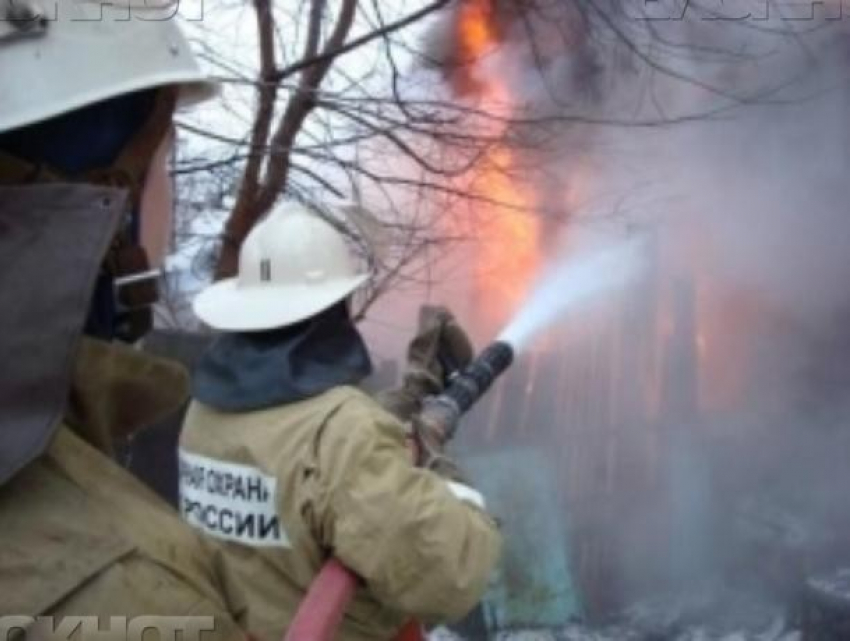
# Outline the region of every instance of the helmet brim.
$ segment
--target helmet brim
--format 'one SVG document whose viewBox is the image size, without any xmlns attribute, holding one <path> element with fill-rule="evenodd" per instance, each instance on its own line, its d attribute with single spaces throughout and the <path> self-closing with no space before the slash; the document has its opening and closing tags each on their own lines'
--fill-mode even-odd
<svg viewBox="0 0 850 641">
<path fill-rule="evenodd" d="M 175 85 L 180 89 L 179 105 L 193 104 L 216 94 L 215 84 L 202 70 L 173 18 L 178 6 L 167 3 L 159 8 L 146 5 L 130 9 L 117 3 L 80 2 L 76 0 L 60 0 L 51 4 L 52 19 L 43 34 L 9 42 L 0 58 L 0 75 L 3 79 L 3 90 L 0 94 L 0 132 L 35 124 L 92 104 L 137 91 Z"/>
<path fill-rule="evenodd" d="M 225 331 L 259 331 L 285 327 L 302 321 L 315 315 L 347 297 L 368 280 L 370 274 L 360 274 L 354 277 L 320 284 L 279 285 L 273 286 L 267 284 L 261 287 L 239 287 L 237 278 L 226 279 L 213 284 L 198 295 L 193 302 L 193 309 L 197 317 L 214 329 Z"/>
</svg>

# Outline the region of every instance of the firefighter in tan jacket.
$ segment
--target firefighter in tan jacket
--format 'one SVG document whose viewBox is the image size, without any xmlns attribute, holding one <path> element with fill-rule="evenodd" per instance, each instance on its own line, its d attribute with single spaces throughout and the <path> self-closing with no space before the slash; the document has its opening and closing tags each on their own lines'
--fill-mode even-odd
<svg viewBox="0 0 850 641">
<path fill-rule="evenodd" d="M 370 358 L 348 312 L 347 298 L 368 277 L 355 271 L 341 235 L 330 225 L 297 205 L 285 204 L 257 226 L 247 238 L 241 252 L 238 277 L 212 285 L 195 300 L 195 311 L 203 321 L 224 332 L 206 352 L 195 372 L 192 402 L 181 434 L 180 457 L 181 511 L 186 519 L 213 540 L 223 541 L 228 561 L 232 563 L 250 604 L 249 630 L 263 640 L 281 639 L 312 579 L 331 554 L 362 578 L 363 585 L 345 614 L 339 637 L 342 641 L 390 640 L 411 616 L 430 622 L 460 618 L 475 606 L 485 588 L 499 552 L 500 536 L 477 491 L 428 470 L 414 467 L 403 423 L 355 386 L 370 372 Z M 440 343 L 439 331 L 451 320 L 444 315 L 427 336 L 433 346 Z"/>
<path fill-rule="evenodd" d="M 212 93 L 175 24 L 170 3 L 105 3 L 82 0 L 56 0 L 38 5 L 27 0 L 17 0 L 0 6 L 0 329 L 0 638 L 61 638 L 77 629 L 74 639 L 103 638 L 103 633 L 74 617 L 93 616 L 118 639 L 135 617 L 205 615 L 213 621 L 195 620 L 205 639 L 241 639 L 244 635 L 237 621 L 246 612 L 222 567 L 222 558 L 167 505 L 113 460 L 113 444 L 180 407 L 188 391 L 188 378 L 182 368 L 112 340 L 117 335 L 130 342 L 143 332 L 150 317 L 144 305 L 130 310 L 132 299 L 144 303 L 148 295 L 121 297 L 126 309 L 119 313 L 114 294 L 117 274 L 143 267 L 139 230 L 164 219 L 167 210 L 142 212 L 167 181 L 166 162 L 174 106 Z"/>
</svg>

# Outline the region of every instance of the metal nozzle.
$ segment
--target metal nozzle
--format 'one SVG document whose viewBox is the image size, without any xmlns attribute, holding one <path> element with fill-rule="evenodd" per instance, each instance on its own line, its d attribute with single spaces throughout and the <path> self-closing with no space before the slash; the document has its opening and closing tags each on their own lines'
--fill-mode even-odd
<svg viewBox="0 0 850 641">
<path fill-rule="evenodd" d="M 421 421 L 439 425 L 446 439 L 451 438 L 456 430 L 459 418 L 473 406 L 490 387 L 496 378 L 502 374 L 512 363 L 514 354 L 513 349 L 508 343 L 496 341 L 484 349 L 465 369 L 454 376 L 444 391 L 436 396 L 424 400 Z"/>
<path fill-rule="evenodd" d="M 466 412 L 489 388 L 495 379 L 507 369 L 513 361 L 513 349 L 508 343 L 497 341 L 488 346 L 472 361 L 468 367 L 453 377 L 448 387 L 443 391 L 441 395 L 450 397 L 456 403 L 461 414 Z"/>
</svg>

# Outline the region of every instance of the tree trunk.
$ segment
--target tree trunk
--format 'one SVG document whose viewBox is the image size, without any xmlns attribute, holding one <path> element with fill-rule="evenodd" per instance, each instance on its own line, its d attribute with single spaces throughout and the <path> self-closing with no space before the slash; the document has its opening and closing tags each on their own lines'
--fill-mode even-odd
<svg viewBox="0 0 850 641">
<path fill-rule="evenodd" d="M 243 242 L 259 218 L 258 208 L 251 203 L 238 203 L 227 220 L 222 240 L 222 245 L 216 268 L 215 280 L 232 277 L 238 273 L 238 266 L 239 252 Z"/>
</svg>

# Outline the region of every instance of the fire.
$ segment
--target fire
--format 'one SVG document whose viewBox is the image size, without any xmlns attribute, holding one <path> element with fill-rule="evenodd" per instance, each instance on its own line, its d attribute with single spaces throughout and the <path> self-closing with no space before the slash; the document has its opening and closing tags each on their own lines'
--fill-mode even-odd
<svg viewBox="0 0 850 641">
<path fill-rule="evenodd" d="M 515 153 L 505 145 L 498 145 L 482 160 L 468 187 L 473 195 L 472 217 L 478 243 L 475 273 L 477 291 L 485 303 L 490 321 L 502 322 L 519 306 L 538 267 L 540 239 L 539 223 L 533 210 L 535 203 L 534 194 L 518 179 Z M 468 0 L 459 7 L 456 34 L 461 68 L 454 78 L 453 87 L 460 96 L 474 93 L 484 108 L 495 106 L 510 115 L 513 101 L 510 87 L 494 73 L 489 73 L 483 57 L 497 46 L 499 37 L 495 12 L 490 0 Z M 503 125 L 495 121 L 490 135 L 496 138 L 503 133 Z"/>
<path fill-rule="evenodd" d="M 484 55 L 495 47 L 498 42 L 495 25 L 493 9 L 489 0 L 468 0 L 459 6 L 456 24 L 455 41 L 457 45 L 456 63 L 459 67 L 452 72 L 452 84 L 454 92 L 459 95 L 472 94 L 485 96 L 488 92 L 490 83 L 486 82 L 477 71 L 478 64 Z"/>
<path fill-rule="evenodd" d="M 488 0 L 468 0 L 459 9 L 460 15 L 458 21 L 458 39 L 463 59 L 471 62 L 479 57 L 497 42 L 493 20 L 492 8 Z"/>
<path fill-rule="evenodd" d="M 537 270 L 539 261 L 539 224 L 533 212 L 534 195 L 518 181 L 510 179 L 514 160 L 509 150 L 502 148 L 494 153 L 489 165 L 483 168 L 475 190 L 489 201 L 477 206 L 476 218 L 481 232 L 476 268 L 477 285 L 490 303 L 497 316 L 503 316 L 517 309 L 525 296 L 529 284 Z"/>
</svg>

